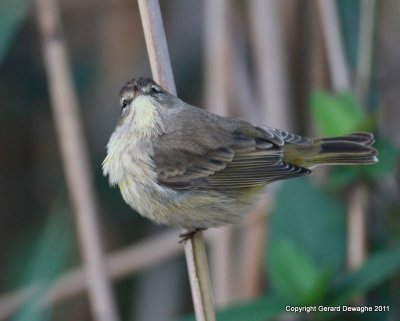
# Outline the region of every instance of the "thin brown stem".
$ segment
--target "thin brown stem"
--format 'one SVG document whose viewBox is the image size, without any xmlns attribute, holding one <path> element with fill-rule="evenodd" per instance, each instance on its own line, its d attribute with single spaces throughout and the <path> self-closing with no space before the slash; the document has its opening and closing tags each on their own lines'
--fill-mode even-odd
<svg viewBox="0 0 400 321">
<path fill-rule="evenodd" d="M 349 72 L 345 57 L 342 38 L 341 38 L 339 22 L 336 3 L 332 0 L 319 0 L 319 5 L 324 34 L 324 39 L 326 44 L 328 61 L 333 88 L 337 92 L 351 89 Z M 365 260 L 366 252 L 366 216 L 367 208 L 368 190 L 366 186 L 360 184 L 355 186 L 350 197 L 348 207 L 347 256 L 347 264 L 350 269 L 353 269 L 361 264 Z M 370 67 L 364 66 L 366 62 L 362 62 L 362 67 L 369 69 Z M 370 44 L 371 39 L 367 42 L 369 50 L 371 50 Z M 373 33 L 368 31 L 368 36 L 372 37 Z M 367 57 L 368 63 L 370 63 L 370 57 Z M 365 13 L 371 14 L 370 9 Z M 366 19 L 370 22 L 370 19 Z"/>
<path fill-rule="evenodd" d="M 176 95 L 176 88 L 174 80 L 170 61 L 168 48 L 165 34 L 163 24 L 159 3 L 157 0 L 138 0 L 139 8 L 146 44 L 149 59 L 154 80 L 161 85 L 171 93 Z"/>
<path fill-rule="evenodd" d="M 262 283 L 263 260 L 266 253 L 266 242 L 265 242 L 267 230 L 266 217 L 272 206 L 272 200 L 269 193 L 259 201 L 257 205 L 248 215 L 243 223 L 240 227 L 241 240 L 241 250 L 239 254 L 241 258 L 239 262 L 240 282 L 239 286 L 240 292 L 239 298 L 244 301 L 253 299 L 261 294 L 263 282 Z"/>
<path fill-rule="evenodd" d="M 56 0 L 36 0 L 36 11 L 41 33 L 44 59 L 48 80 L 49 89 L 56 127 L 69 194 L 75 211 L 80 241 L 89 287 L 89 295 L 94 319 L 100 321 L 114 321 L 118 319 L 112 295 L 111 285 L 106 273 L 100 239 L 99 226 L 96 215 L 98 211 L 89 162 L 82 126 L 79 116 L 77 96 L 73 84 L 66 46 L 62 34 L 62 29 L 58 7 Z"/>
<path fill-rule="evenodd" d="M 358 50 L 357 65 L 355 79 L 355 90 L 363 107 L 366 105 L 370 82 L 371 73 L 373 57 L 373 50 L 375 27 L 375 18 L 376 0 L 365 0 L 360 2 L 361 8 L 360 21 Z"/>
<path fill-rule="evenodd" d="M 204 84 L 207 110 L 222 116 L 229 116 L 231 113 L 231 105 L 228 104 L 228 86 L 230 81 L 232 68 L 232 38 L 229 33 L 230 21 L 230 6 L 227 0 L 206 0 L 204 3 L 204 19 L 205 80 Z M 220 229 L 213 244 L 211 244 L 210 252 L 211 256 L 211 271 L 215 287 L 214 291 L 216 306 L 222 307 L 228 304 L 232 301 L 232 285 L 234 280 L 232 275 L 233 259 L 232 247 L 233 227 L 225 227 Z"/>
<path fill-rule="evenodd" d="M 318 0 L 321 20 L 324 34 L 324 38 L 326 46 L 327 56 L 329 64 L 332 84 L 335 91 L 349 90 L 350 86 L 350 77 L 344 53 L 343 43 L 341 37 L 336 5 L 334 0 Z"/>
<path fill-rule="evenodd" d="M 285 129 L 291 129 L 291 118 L 289 109 L 290 95 L 287 71 L 287 64 L 281 25 L 280 12 L 280 5 L 279 1 L 271 0 L 253 0 L 248 2 L 251 27 L 251 37 L 254 54 L 254 58 L 257 70 L 257 85 L 263 107 L 265 111 L 265 115 L 264 124 Z"/>
<path fill-rule="evenodd" d="M 176 88 L 174 82 L 171 65 L 169 58 L 168 49 L 158 0 L 138 0 L 139 8 L 150 62 L 154 79 L 170 92 L 176 95 Z M 192 238 L 185 242 L 185 252 L 188 268 L 195 311 L 197 320 L 211 321 L 215 320 L 215 316 L 210 278 L 209 276 L 207 260 L 202 232 L 196 232 Z"/>
<path fill-rule="evenodd" d="M 347 263 L 349 269 L 352 270 L 358 268 L 364 261 L 366 254 L 366 244 L 365 240 L 366 232 L 366 220 L 365 213 L 367 205 L 368 191 L 365 185 L 360 184 L 353 190 L 350 198 L 348 212 L 348 240 Z"/>
</svg>

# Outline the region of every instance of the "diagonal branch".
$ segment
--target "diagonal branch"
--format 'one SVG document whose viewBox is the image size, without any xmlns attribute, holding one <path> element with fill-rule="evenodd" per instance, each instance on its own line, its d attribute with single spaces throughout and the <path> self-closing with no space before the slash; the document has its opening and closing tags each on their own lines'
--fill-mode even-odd
<svg viewBox="0 0 400 321">
<path fill-rule="evenodd" d="M 154 236 L 111 254 L 105 256 L 105 265 L 108 276 L 112 279 L 117 280 L 152 267 L 177 256 L 182 252 L 182 247 L 177 243 L 177 229 Z M 58 303 L 64 300 L 67 300 L 86 291 L 88 286 L 83 267 L 78 267 L 68 271 L 57 279 L 51 286 L 40 302 L 46 306 Z M 32 284 L 22 289 L 0 295 L 0 320 L 4 320 L 20 308 L 32 294 L 34 294 L 38 284 Z"/>
</svg>

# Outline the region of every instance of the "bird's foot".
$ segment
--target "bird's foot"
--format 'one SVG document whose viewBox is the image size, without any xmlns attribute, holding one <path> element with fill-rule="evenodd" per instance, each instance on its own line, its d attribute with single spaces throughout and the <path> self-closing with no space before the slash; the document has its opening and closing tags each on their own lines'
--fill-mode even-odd
<svg viewBox="0 0 400 321">
<path fill-rule="evenodd" d="M 186 231 L 186 232 L 179 234 L 180 239 L 179 244 L 184 243 L 188 240 L 196 233 L 200 231 L 203 231 L 207 229 L 205 228 L 194 228 L 196 229 L 191 229 Z"/>
</svg>

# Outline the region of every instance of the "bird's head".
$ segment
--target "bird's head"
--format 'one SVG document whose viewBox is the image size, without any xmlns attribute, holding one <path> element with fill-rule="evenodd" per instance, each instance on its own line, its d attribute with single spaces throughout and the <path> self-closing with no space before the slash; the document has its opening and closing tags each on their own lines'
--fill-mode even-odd
<svg viewBox="0 0 400 321">
<path fill-rule="evenodd" d="M 121 115 L 119 123 L 119 126 L 131 131 L 134 130 L 139 130 L 146 133 L 151 132 L 156 129 L 162 128 L 163 123 L 162 116 L 171 112 L 180 100 L 176 97 L 165 90 L 163 88 L 150 78 L 141 77 L 139 78 L 135 78 L 126 83 L 120 92 L 120 101 Z"/>
</svg>

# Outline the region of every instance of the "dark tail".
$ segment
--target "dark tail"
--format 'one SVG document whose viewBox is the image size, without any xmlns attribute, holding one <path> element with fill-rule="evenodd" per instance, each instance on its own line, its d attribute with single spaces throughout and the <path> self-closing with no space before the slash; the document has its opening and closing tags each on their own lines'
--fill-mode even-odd
<svg viewBox="0 0 400 321">
<path fill-rule="evenodd" d="M 376 149 L 371 146 L 374 144 L 374 138 L 373 134 L 361 132 L 363 133 L 356 133 L 344 136 L 325 138 L 319 138 L 313 139 L 311 144 L 306 145 L 286 144 L 284 147 L 284 157 L 286 162 L 302 167 L 310 168 L 319 165 L 347 165 L 370 164 L 378 162 Z"/>
</svg>

